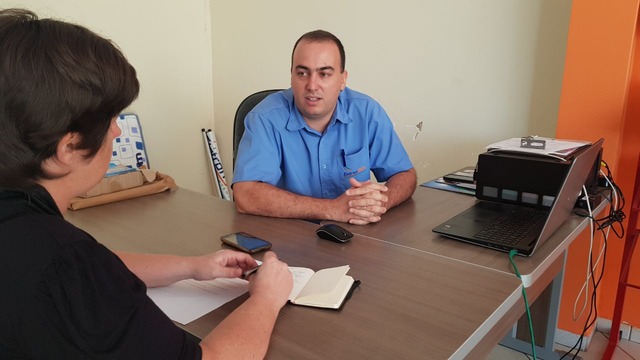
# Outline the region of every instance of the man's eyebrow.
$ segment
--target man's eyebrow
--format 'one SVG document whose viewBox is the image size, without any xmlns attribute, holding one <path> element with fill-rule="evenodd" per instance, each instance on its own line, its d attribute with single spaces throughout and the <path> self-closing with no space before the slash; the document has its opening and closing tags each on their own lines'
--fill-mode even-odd
<svg viewBox="0 0 640 360">
<path fill-rule="evenodd" d="M 314 71 L 320 71 L 335 70 L 335 68 L 331 66 L 325 66 L 323 67 L 318 68 Z M 298 65 L 294 67 L 299 70 L 304 70 L 309 71 L 311 70 L 307 67 L 302 65 Z"/>
<path fill-rule="evenodd" d="M 334 70 L 335 70 L 334 67 L 330 66 L 324 66 L 326 67 L 321 67 L 318 69 L 316 70 L 319 71 Z"/>
</svg>

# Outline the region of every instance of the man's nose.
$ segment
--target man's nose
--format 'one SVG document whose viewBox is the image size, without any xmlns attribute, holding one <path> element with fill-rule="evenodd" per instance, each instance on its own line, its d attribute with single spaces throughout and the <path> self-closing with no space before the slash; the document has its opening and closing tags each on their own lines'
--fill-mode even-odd
<svg viewBox="0 0 640 360">
<path fill-rule="evenodd" d="M 313 90 L 317 89 L 318 83 L 318 75 L 314 73 L 313 73 L 308 77 L 307 86 L 306 84 L 307 89 L 312 90 Z"/>
</svg>

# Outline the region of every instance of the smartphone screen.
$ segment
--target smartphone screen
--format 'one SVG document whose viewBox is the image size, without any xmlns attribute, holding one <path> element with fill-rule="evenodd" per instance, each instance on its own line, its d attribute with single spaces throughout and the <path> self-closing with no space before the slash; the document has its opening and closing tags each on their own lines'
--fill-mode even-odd
<svg viewBox="0 0 640 360">
<path fill-rule="evenodd" d="M 222 242 L 235 248 L 242 251 L 249 253 L 255 253 L 271 248 L 271 243 L 267 241 L 243 232 L 236 232 L 238 233 L 229 234 L 221 237 Z"/>
</svg>

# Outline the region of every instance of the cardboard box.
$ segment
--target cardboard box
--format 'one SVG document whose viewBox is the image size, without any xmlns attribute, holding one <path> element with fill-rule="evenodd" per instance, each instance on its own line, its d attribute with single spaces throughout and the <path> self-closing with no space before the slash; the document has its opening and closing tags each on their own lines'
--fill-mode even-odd
<svg viewBox="0 0 640 360">
<path fill-rule="evenodd" d="M 107 194 L 140 186 L 143 184 L 144 180 L 142 172 L 138 170 L 135 171 L 103 178 L 98 184 L 86 193 L 79 197 L 88 198 L 104 194 Z"/>
</svg>

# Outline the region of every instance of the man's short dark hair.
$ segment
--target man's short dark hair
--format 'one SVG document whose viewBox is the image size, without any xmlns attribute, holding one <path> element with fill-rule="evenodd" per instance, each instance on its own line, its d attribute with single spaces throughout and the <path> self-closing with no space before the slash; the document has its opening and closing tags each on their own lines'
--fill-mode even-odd
<svg viewBox="0 0 640 360">
<path fill-rule="evenodd" d="M 31 11 L 20 9 L 0 10 L 0 188 L 23 188 L 39 180 L 53 178 L 42 169 L 43 161 L 55 155 L 58 143 L 66 134 L 72 132 L 81 135 L 77 149 L 87 150 L 87 158 L 93 157 L 100 149 L 110 128 L 111 119 L 132 103 L 138 95 L 139 85 L 135 71 L 118 48 L 110 41 L 81 26 L 51 19 L 40 19 Z"/>
<path fill-rule="evenodd" d="M 340 54 L 341 66 L 340 73 L 344 72 L 345 69 L 346 59 L 345 51 L 342 43 L 336 36 L 329 32 L 324 30 L 313 30 L 315 31 L 308 32 L 304 34 L 298 39 L 294 45 L 291 58 L 292 68 L 293 66 L 293 54 L 298 44 L 303 40 L 311 42 L 322 42 L 326 41 L 333 42 L 338 48 Z"/>
</svg>

